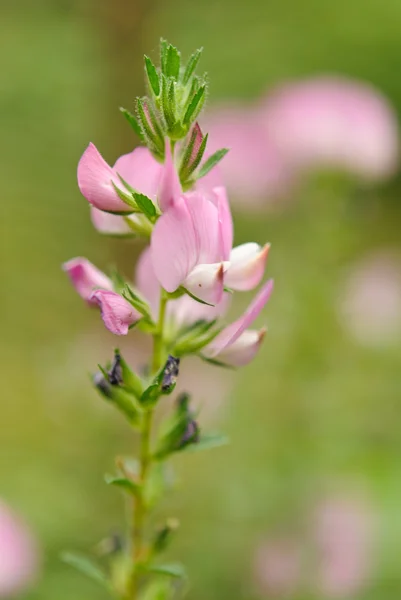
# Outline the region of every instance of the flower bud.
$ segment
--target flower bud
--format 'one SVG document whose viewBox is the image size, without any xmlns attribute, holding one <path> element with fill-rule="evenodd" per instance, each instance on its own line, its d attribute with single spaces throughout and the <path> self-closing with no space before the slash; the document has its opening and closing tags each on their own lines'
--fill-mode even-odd
<svg viewBox="0 0 401 600">
<path fill-rule="evenodd" d="M 180 359 L 173 356 L 169 355 L 164 369 L 161 388 L 164 393 L 168 393 L 175 387 L 177 378 L 179 374 L 179 369 Z"/>
</svg>

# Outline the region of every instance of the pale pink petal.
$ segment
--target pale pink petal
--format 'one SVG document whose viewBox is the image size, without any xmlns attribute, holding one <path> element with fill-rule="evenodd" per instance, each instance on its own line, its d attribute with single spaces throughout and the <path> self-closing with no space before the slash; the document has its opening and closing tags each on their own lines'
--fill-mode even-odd
<svg viewBox="0 0 401 600">
<path fill-rule="evenodd" d="M 268 96 L 264 108 L 260 115 L 260 122 L 274 140 L 282 155 L 293 165 L 302 169 L 340 169 L 366 179 L 384 178 L 392 174 L 398 166 L 399 154 L 398 125 L 394 111 L 384 96 L 376 89 L 365 83 L 345 78 L 325 76 L 287 83 Z"/>
<path fill-rule="evenodd" d="M 165 212 L 171 204 L 172 200 L 177 197 L 182 193 L 180 181 L 174 162 L 172 153 L 169 142 L 167 139 L 166 146 L 166 157 L 162 175 L 158 192 L 158 203 L 161 210 Z"/>
<path fill-rule="evenodd" d="M 230 265 L 225 277 L 225 285 L 230 288 L 240 291 L 247 291 L 255 288 L 262 280 L 264 273 L 266 261 L 270 246 L 268 243 L 263 247 L 256 243 L 246 243 L 236 247 L 232 250 L 229 259 Z"/>
<path fill-rule="evenodd" d="M 224 273 L 227 266 L 225 263 L 216 263 L 214 264 L 200 264 L 195 267 L 182 283 L 183 287 L 196 297 L 210 304 L 215 305 L 221 301 L 224 289 Z"/>
<path fill-rule="evenodd" d="M 186 194 L 185 198 L 187 206 L 191 216 L 196 237 L 197 253 L 197 264 L 221 262 L 223 259 L 222 244 L 220 232 L 219 215 L 218 209 L 215 205 L 202 195 L 196 192 Z"/>
<path fill-rule="evenodd" d="M 0 598 L 8 598 L 20 597 L 24 590 L 32 584 L 39 568 L 38 551 L 30 533 L 24 523 L 2 502 L 0 502 Z"/>
<path fill-rule="evenodd" d="M 227 346 L 223 351 L 218 354 L 218 360 L 228 365 L 235 367 L 244 366 L 251 362 L 258 352 L 266 333 L 266 329 L 264 328 L 259 331 L 253 330 L 245 330 L 235 342 Z"/>
<path fill-rule="evenodd" d="M 91 299 L 92 292 L 96 289 L 112 290 L 113 286 L 111 280 L 101 271 L 85 258 L 78 257 L 65 262 L 62 267 L 69 277 L 79 295 L 85 300 L 91 304 L 95 303 Z"/>
<path fill-rule="evenodd" d="M 79 187 L 81 192 L 90 204 L 101 210 L 113 212 L 132 212 L 129 206 L 120 199 L 113 186 L 112 182 L 121 189 L 122 185 L 118 178 L 116 171 L 109 166 L 102 157 L 94 145 L 90 143 L 79 161 L 77 173 Z"/>
<path fill-rule="evenodd" d="M 192 217 L 184 197 L 180 197 L 175 200 L 168 209 L 156 222 L 151 239 L 151 253 L 154 270 L 157 278 L 164 289 L 169 292 L 174 292 L 182 283 L 198 262 L 199 250 Z"/>
<path fill-rule="evenodd" d="M 136 268 L 136 283 L 138 290 L 149 303 L 152 309 L 153 318 L 156 318 L 159 306 L 161 289 L 160 284 L 155 274 L 151 255 L 151 251 L 150 247 L 147 247 L 140 256 Z"/>
<path fill-rule="evenodd" d="M 128 184 L 138 192 L 147 196 L 154 202 L 156 202 L 158 190 L 163 173 L 163 165 L 156 160 L 148 149 L 144 147 L 138 147 L 131 152 L 120 157 L 116 162 L 114 166 L 114 171 L 120 175 Z M 125 189 L 120 182 L 119 187 Z"/>
<path fill-rule="evenodd" d="M 222 185 L 213 189 L 213 195 L 215 199 L 218 210 L 218 214 L 220 229 L 221 242 L 222 258 L 225 260 L 229 260 L 231 250 L 233 243 L 233 223 L 226 190 Z"/>
<path fill-rule="evenodd" d="M 96 230 L 103 234 L 112 235 L 126 235 L 133 234 L 133 231 L 125 221 L 123 216 L 111 214 L 100 210 L 92 206 L 91 209 L 91 220 Z"/>
<path fill-rule="evenodd" d="M 117 335 L 127 335 L 129 327 L 140 319 L 141 315 L 134 309 L 130 303 L 121 296 L 113 291 L 98 290 L 93 292 L 90 300 L 98 304 L 101 310 L 103 320 L 105 325 L 108 330 Z"/>
<path fill-rule="evenodd" d="M 207 348 L 205 354 L 210 357 L 214 357 L 236 341 L 241 335 L 254 321 L 260 313 L 269 299 L 273 290 L 273 280 L 268 280 L 259 292 L 243 315 L 236 321 L 222 330 L 220 333 Z"/>
<path fill-rule="evenodd" d="M 283 599 L 298 598 L 300 590 L 304 581 L 302 545 L 299 540 L 293 537 L 281 537 L 274 539 L 268 539 L 257 549 L 254 566 L 256 582 L 260 591 L 261 597 L 266 598 Z"/>
<path fill-rule="evenodd" d="M 190 324 L 200 320 L 212 321 L 226 314 L 229 308 L 233 294 L 227 293 L 223 293 L 223 297 L 221 301 L 214 306 L 203 304 L 194 300 L 187 295 L 185 295 L 178 299 L 168 302 L 167 312 L 169 319 L 178 327 Z"/>
</svg>

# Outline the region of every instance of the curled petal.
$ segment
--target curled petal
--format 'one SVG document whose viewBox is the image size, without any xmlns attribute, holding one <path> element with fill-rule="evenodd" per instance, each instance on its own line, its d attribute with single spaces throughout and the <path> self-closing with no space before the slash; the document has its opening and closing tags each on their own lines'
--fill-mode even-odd
<svg viewBox="0 0 401 600">
<path fill-rule="evenodd" d="M 141 316 L 131 305 L 131 304 L 118 294 L 112 291 L 98 290 L 91 294 L 90 300 L 99 305 L 104 323 L 108 330 L 117 335 L 127 335 L 130 326 L 139 320 Z"/>
<path fill-rule="evenodd" d="M 143 147 L 137 147 L 130 153 L 121 156 L 116 162 L 113 169 L 118 174 L 133 188 L 138 192 L 147 196 L 155 203 L 158 190 L 163 172 L 163 165 L 158 162 L 147 148 Z"/>
<path fill-rule="evenodd" d="M 217 263 L 213 264 L 203 264 L 197 265 L 183 282 L 183 287 L 189 291 L 193 295 L 209 304 L 216 305 L 221 301 L 224 289 L 224 273 L 228 265 L 224 263 Z"/>
<path fill-rule="evenodd" d="M 96 230 L 103 234 L 112 235 L 126 235 L 133 234 L 133 232 L 122 216 L 118 215 L 114 215 L 100 210 L 92 206 L 91 209 L 91 220 Z"/>
<path fill-rule="evenodd" d="M 209 346 L 207 348 L 206 354 L 210 357 L 215 357 L 231 345 L 234 344 L 243 333 L 254 321 L 258 316 L 270 297 L 273 289 L 273 280 L 268 280 L 259 292 L 243 315 L 236 321 L 222 330 Z"/>
<path fill-rule="evenodd" d="M 101 210 L 113 212 L 133 212 L 119 197 L 114 188 L 113 183 L 118 186 L 121 187 L 116 171 L 110 167 L 102 157 L 94 145 L 90 143 L 79 161 L 77 174 L 80 191 L 90 204 Z"/>
<path fill-rule="evenodd" d="M 95 303 L 91 298 L 93 291 L 99 288 L 105 290 L 112 290 L 113 286 L 111 280 L 101 271 L 85 258 L 78 257 L 73 259 L 72 259 L 63 264 L 63 270 L 66 272 L 75 288 L 78 293 L 83 299 L 91 304 Z"/>
<path fill-rule="evenodd" d="M 166 158 L 158 192 L 158 202 L 160 209 L 164 212 L 169 208 L 174 198 L 176 198 L 182 193 L 179 177 L 173 161 L 173 157 L 168 140 L 166 143 Z"/>
<path fill-rule="evenodd" d="M 255 288 L 261 281 L 264 273 L 267 256 L 270 248 L 269 243 L 262 247 L 256 243 L 247 243 L 236 247 L 230 252 L 230 265 L 225 278 L 225 284 L 232 289 L 240 291 L 247 291 Z"/>
<path fill-rule="evenodd" d="M 264 339 L 267 329 L 263 327 L 260 331 L 252 330 L 245 330 L 235 342 L 228 346 L 221 352 L 218 355 L 218 360 L 226 364 L 236 367 L 244 366 L 253 360 L 257 353 Z"/>
</svg>

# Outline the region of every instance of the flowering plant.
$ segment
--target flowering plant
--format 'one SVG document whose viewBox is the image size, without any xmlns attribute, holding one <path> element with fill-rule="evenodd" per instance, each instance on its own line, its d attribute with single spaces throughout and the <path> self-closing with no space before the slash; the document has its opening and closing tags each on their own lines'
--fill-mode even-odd
<svg viewBox="0 0 401 600">
<path fill-rule="evenodd" d="M 190 447 L 199 449 L 224 443 L 225 437 L 208 435 L 201 430 L 191 405 L 190 394 L 181 394 L 176 400 L 173 412 L 154 435 L 153 415 L 160 399 L 174 391 L 181 360 L 191 354 L 211 363 L 236 367 L 247 364 L 256 355 L 266 331 L 249 329 L 269 299 L 273 285 L 272 280 L 265 282 L 244 314 L 226 327 L 222 322 L 234 290 L 247 291 L 255 288 L 262 282 L 269 246 L 250 242 L 233 248 L 233 224 L 226 191 L 220 179 L 217 164 L 228 151 L 224 148 L 207 156 L 207 138 L 196 121 L 207 96 L 207 82 L 194 73 L 202 51 L 194 53 L 184 66 L 178 49 L 162 40 L 160 69 L 145 57 L 148 96 L 136 100 L 136 117 L 125 109 L 121 110 L 144 145 L 121 157 L 110 168 L 92 143 L 86 149 L 78 165 L 78 186 L 90 205 L 93 224 L 103 234 L 141 237 L 150 242 L 138 261 L 135 285 L 116 272 L 109 277 L 84 258 L 75 258 L 65 263 L 64 268 L 79 295 L 90 305 L 99 308 L 106 328 L 116 335 L 127 335 L 134 326 L 153 338 L 152 361 L 144 374 L 135 373 L 117 349 L 112 361 L 93 376 L 93 381 L 100 394 L 123 414 L 140 437 L 140 452 L 137 460 L 116 460 L 117 474 L 106 477 L 106 482 L 125 491 L 132 506 L 132 514 L 126 538 L 114 545 L 104 565 L 95 563 L 89 558 L 70 553 L 64 555 L 65 560 L 105 585 L 113 596 L 123 599 L 167 599 L 179 589 L 171 583 L 184 575 L 181 565 L 159 563 L 159 556 L 169 542 L 176 525 L 176 520 L 170 520 L 153 532 L 148 517 L 165 490 L 164 465 L 171 456 Z"/>
</svg>

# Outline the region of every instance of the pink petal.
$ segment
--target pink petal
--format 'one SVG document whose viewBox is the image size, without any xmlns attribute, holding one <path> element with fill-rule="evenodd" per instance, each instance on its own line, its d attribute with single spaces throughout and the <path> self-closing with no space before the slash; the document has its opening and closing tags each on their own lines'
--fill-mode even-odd
<svg viewBox="0 0 401 600">
<path fill-rule="evenodd" d="M 113 169 L 118 174 L 133 188 L 138 192 L 147 196 L 156 202 L 157 194 L 160 183 L 163 173 L 163 165 L 156 160 L 148 149 L 144 147 L 138 147 L 130 153 L 121 156 L 116 162 Z M 124 189 L 120 181 L 119 187 Z"/>
<path fill-rule="evenodd" d="M 113 286 L 111 280 L 102 272 L 98 269 L 89 261 L 85 258 L 77 257 L 63 264 L 63 270 L 67 273 L 79 295 L 85 300 L 91 304 L 95 303 L 91 300 L 92 292 L 98 288 L 105 290 L 112 290 Z"/>
<path fill-rule="evenodd" d="M 197 263 L 198 255 L 198 247 L 193 222 L 184 197 L 180 197 L 174 201 L 166 212 L 156 222 L 151 239 L 151 255 L 155 274 L 163 288 L 170 292 L 174 292 L 181 284 Z"/>
<path fill-rule="evenodd" d="M 174 198 L 176 198 L 182 193 L 180 181 L 177 171 L 174 164 L 172 153 L 168 139 L 166 142 L 166 158 L 158 192 L 158 202 L 160 209 L 164 212 L 169 208 Z"/>
<path fill-rule="evenodd" d="M 100 210 L 92 206 L 91 209 L 91 220 L 96 230 L 103 234 L 114 235 L 126 235 L 133 234 L 133 232 L 122 216 L 108 213 Z"/>
<path fill-rule="evenodd" d="M 266 261 L 270 246 L 268 243 L 263 247 L 255 243 L 247 243 L 236 247 L 231 251 L 230 258 L 230 266 L 225 277 L 225 285 L 233 289 L 240 291 L 247 291 L 253 289 L 259 284 L 263 277 Z"/>
<path fill-rule="evenodd" d="M 218 208 L 203 195 L 197 192 L 186 194 L 185 198 L 188 209 L 191 215 L 196 238 L 197 252 L 197 264 L 221 262 L 223 259 L 222 244 L 220 231 L 219 214 Z"/>
<path fill-rule="evenodd" d="M 214 357 L 224 350 L 230 345 L 234 343 L 241 335 L 254 321 L 258 316 L 271 296 L 273 288 L 273 280 L 268 280 L 259 292 L 243 315 L 236 321 L 222 330 L 220 333 L 207 348 L 207 355 L 210 357 Z"/>
<path fill-rule="evenodd" d="M 159 282 L 156 277 L 151 256 L 151 251 L 150 247 L 147 247 L 140 256 L 136 268 L 136 283 L 138 290 L 149 303 L 152 309 L 152 314 L 155 319 L 157 315 L 159 307 L 161 287 Z"/>
<path fill-rule="evenodd" d="M 194 300 L 187 295 L 185 295 L 178 299 L 168 303 L 167 312 L 169 319 L 178 327 L 190 324 L 200 320 L 212 321 L 219 317 L 222 317 L 228 311 L 232 298 L 232 294 L 228 293 L 223 293 L 223 297 L 221 301 L 214 306 L 203 304 Z"/>
<path fill-rule="evenodd" d="M 182 285 L 186 289 L 192 294 L 198 298 L 210 304 L 215 305 L 221 301 L 224 289 L 224 273 L 227 266 L 223 263 L 217 263 L 213 264 L 205 264 L 197 265 L 191 272 L 184 281 Z"/>
<path fill-rule="evenodd" d="M 246 329 L 235 342 L 227 346 L 223 351 L 218 354 L 218 360 L 226 364 L 236 367 L 244 366 L 253 360 L 257 353 L 264 339 L 267 330 L 264 328 L 259 331 Z"/>
<path fill-rule="evenodd" d="M 213 189 L 213 192 L 217 202 L 218 211 L 220 228 L 221 241 L 223 257 L 224 260 L 229 260 L 231 250 L 233 243 L 233 223 L 226 189 L 221 186 Z"/>
<path fill-rule="evenodd" d="M 94 145 L 90 143 L 79 161 L 77 173 L 79 187 L 81 192 L 90 204 L 101 210 L 113 212 L 132 212 L 132 210 L 120 199 L 113 186 L 112 181 L 121 189 L 122 185 L 118 178 L 116 172 L 104 160 Z"/>
<path fill-rule="evenodd" d="M 101 310 L 103 320 L 105 325 L 108 330 L 117 335 L 127 335 L 129 327 L 141 318 L 141 315 L 132 307 L 130 303 L 121 296 L 113 291 L 98 290 L 93 292 L 90 300 L 98 304 Z"/>
</svg>

